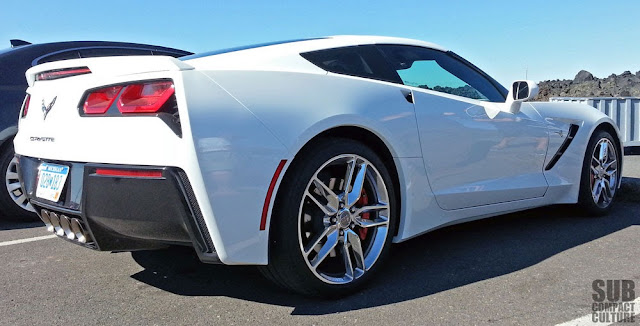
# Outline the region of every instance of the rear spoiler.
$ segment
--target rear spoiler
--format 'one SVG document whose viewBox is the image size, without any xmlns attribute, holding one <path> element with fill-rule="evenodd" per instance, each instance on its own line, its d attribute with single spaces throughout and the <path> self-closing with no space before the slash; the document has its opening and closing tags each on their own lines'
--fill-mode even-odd
<svg viewBox="0 0 640 326">
<path fill-rule="evenodd" d="M 11 39 L 10 42 L 12 48 L 18 47 L 21 46 L 33 44 L 31 43 L 23 40 L 15 39 Z"/>
<path fill-rule="evenodd" d="M 90 73 L 105 76 L 118 76 L 136 74 L 150 72 L 191 70 L 195 68 L 173 57 L 172 56 L 130 56 L 100 57 L 80 59 L 65 60 L 46 63 L 35 66 L 27 70 L 25 74 L 29 86 L 33 86 L 36 79 L 36 75 L 43 72 L 48 72 L 64 70 L 71 68 L 84 67 L 89 68 Z"/>
</svg>

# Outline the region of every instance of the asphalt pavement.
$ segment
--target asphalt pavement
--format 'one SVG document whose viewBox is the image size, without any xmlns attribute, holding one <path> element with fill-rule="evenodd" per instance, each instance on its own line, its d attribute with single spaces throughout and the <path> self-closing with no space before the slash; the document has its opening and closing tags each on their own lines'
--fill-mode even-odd
<svg viewBox="0 0 640 326">
<path fill-rule="evenodd" d="M 640 190 L 634 193 L 635 185 L 640 183 L 640 156 L 626 156 L 623 188 L 611 214 L 602 218 L 583 217 L 570 206 L 557 206 L 531 210 L 445 228 L 393 246 L 391 258 L 376 279 L 362 292 L 340 300 L 324 300 L 310 299 L 285 292 L 267 282 L 254 267 L 200 264 L 189 251 L 177 249 L 150 252 L 118 253 L 95 252 L 59 239 L 49 238 L 41 223 L 20 223 L 0 222 L 0 325 L 51 325 L 55 324 L 134 325 L 240 325 L 248 324 L 309 325 L 359 324 L 366 325 L 553 325 L 568 322 L 592 314 L 594 280 L 632 280 L 640 297 Z"/>
</svg>

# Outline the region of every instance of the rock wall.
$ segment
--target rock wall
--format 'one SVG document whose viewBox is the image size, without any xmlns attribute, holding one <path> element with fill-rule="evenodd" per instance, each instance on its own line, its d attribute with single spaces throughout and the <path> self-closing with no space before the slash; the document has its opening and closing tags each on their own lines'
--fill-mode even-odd
<svg viewBox="0 0 640 326">
<path fill-rule="evenodd" d="M 534 101 L 548 101 L 548 98 L 558 96 L 565 97 L 640 97 L 640 70 L 633 75 L 630 71 L 626 71 L 619 75 L 613 74 L 606 78 L 601 79 L 593 76 L 590 72 L 583 70 L 577 74 L 573 80 L 549 80 L 538 83 L 540 90 L 538 95 Z"/>
</svg>

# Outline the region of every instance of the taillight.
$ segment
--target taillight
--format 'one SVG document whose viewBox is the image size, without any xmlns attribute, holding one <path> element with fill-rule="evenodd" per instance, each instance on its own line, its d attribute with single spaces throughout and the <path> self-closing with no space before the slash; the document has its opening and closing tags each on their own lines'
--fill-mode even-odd
<svg viewBox="0 0 640 326">
<path fill-rule="evenodd" d="M 83 110 L 85 114 L 102 114 L 106 113 L 120 92 L 123 87 L 121 86 L 113 86 L 100 89 L 94 90 L 87 96 L 83 106 Z"/>
<path fill-rule="evenodd" d="M 174 86 L 172 81 L 153 81 L 155 82 L 150 82 L 128 85 L 124 89 L 117 103 L 118 110 L 122 113 L 126 114 L 131 113 L 153 113 L 158 112 L 167 101 L 174 93 Z"/>
<path fill-rule="evenodd" d="M 24 101 L 21 117 L 23 118 L 27 115 L 30 102 L 30 94 L 27 94 Z"/>
<path fill-rule="evenodd" d="M 36 74 L 36 81 L 51 80 L 68 77 L 80 75 L 87 74 L 91 73 L 91 70 L 87 67 L 76 67 L 72 68 L 68 68 L 48 71 L 47 71 Z"/>
</svg>

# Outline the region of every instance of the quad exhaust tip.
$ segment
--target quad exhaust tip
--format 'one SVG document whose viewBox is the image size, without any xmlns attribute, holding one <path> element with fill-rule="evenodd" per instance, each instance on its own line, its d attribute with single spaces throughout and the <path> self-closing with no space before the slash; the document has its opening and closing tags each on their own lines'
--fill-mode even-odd
<svg viewBox="0 0 640 326">
<path fill-rule="evenodd" d="M 51 221 L 51 223 L 54 229 L 54 233 L 57 235 L 61 236 L 64 235 L 64 231 L 62 229 L 60 225 L 60 221 L 59 216 L 58 214 L 53 212 L 49 212 L 49 216 Z"/>
<path fill-rule="evenodd" d="M 45 224 L 47 231 L 52 232 L 61 237 L 65 237 L 70 240 L 74 240 L 81 243 L 85 244 L 89 242 L 89 236 L 83 227 L 79 219 L 75 218 L 71 218 L 65 215 L 49 211 L 45 209 L 42 209 L 39 215 L 41 219 Z"/>
<path fill-rule="evenodd" d="M 54 228 L 50 220 L 48 211 L 47 211 L 43 209 L 39 215 L 39 216 L 41 219 L 45 224 L 46 229 L 50 232 L 54 232 Z"/>
<path fill-rule="evenodd" d="M 71 218 L 71 230 L 73 235 L 77 240 L 78 241 L 82 243 L 87 243 L 87 237 L 85 232 L 83 228 L 78 219 L 73 218 L 72 220 Z"/>
</svg>

